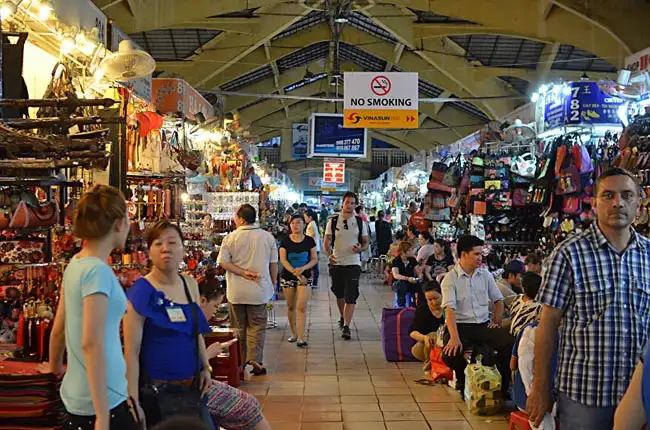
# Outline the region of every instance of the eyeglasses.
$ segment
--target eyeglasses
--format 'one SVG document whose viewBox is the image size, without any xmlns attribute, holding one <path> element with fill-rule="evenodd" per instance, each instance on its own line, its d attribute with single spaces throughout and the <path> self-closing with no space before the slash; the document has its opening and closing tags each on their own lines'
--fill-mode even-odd
<svg viewBox="0 0 650 430">
<path fill-rule="evenodd" d="M 344 219 L 343 221 L 344 229 L 347 230 L 349 229 L 348 222 L 348 220 Z"/>
</svg>

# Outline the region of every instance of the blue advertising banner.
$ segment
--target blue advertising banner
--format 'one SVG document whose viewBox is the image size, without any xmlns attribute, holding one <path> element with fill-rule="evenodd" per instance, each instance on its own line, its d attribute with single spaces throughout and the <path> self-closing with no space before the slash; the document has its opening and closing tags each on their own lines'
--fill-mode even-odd
<svg viewBox="0 0 650 430">
<path fill-rule="evenodd" d="M 539 132 L 567 125 L 593 125 L 616 124 L 621 122 L 617 114 L 617 109 L 624 101 L 619 98 L 610 96 L 602 92 L 596 82 L 589 81 L 569 82 L 565 87 L 556 86 L 545 94 L 541 95 L 539 101 L 543 107 L 537 110 L 537 114 L 544 116 L 538 122 Z"/>
<path fill-rule="evenodd" d="M 343 115 L 331 114 L 313 114 L 310 119 L 310 141 L 308 157 L 333 157 L 356 158 L 363 158 L 367 156 L 367 133 L 366 129 L 343 128 Z"/>
<path fill-rule="evenodd" d="M 308 131 L 309 127 L 307 123 L 294 123 L 292 126 L 292 155 L 293 159 L 303 159 L 307 157 L 308 144 L 309 138 L 309 133 Z"/>
</svg>

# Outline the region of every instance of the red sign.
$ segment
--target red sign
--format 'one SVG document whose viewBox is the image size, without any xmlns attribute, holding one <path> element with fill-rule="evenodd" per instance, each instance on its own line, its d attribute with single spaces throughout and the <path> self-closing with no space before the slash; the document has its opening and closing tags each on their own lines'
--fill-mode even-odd
<svg viewBox="0 0 650 430">
<path fill-rule="evenodd" d="M 373 78 L 371 82 L 370 89 L 371 87 L 372 92 L 378 96 L 383 96 L 387 95 L 390 91 L 392 86 L 391 81 L 387 77 L 383 76 L 378 76 Z"/>
<path fill-rule="evenodd" d="M 324 159 L 324 168 L 323 183 L 345 184 L 345 159 Z"/>
<path fill-rule="evenodd" d="M 215 116 L 214 107 L 196 90 L 183 80 L 171 78 L 156 78 L 152 80 L 152 101 L 156 108 L 161 114 L 174 113 L 180 112 L 185 118 L 194 120 L 197 113 L 201 112 L 207 120 Z"/>
</svg>

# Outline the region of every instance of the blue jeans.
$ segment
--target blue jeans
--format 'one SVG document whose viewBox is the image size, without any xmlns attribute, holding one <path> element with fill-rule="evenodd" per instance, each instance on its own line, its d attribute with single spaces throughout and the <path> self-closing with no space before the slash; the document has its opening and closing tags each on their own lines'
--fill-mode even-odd
<svg viewBox="0 0 650 430">
<path fill-rule="evenodd" d="M 583 430 L 608 430 L 613 428 L 615 408 L 615 406 L 605 407 L 594 407 L 584 405 L 572 399 L 568 395 L 559 392 L 557 408 L 560 429 Z"/>
<path fill-rule="evenodd" d="M 318 286 L 319 274 L 319 263 L 317 263 L 312 269 L 312 285 L 313 287 L 317 287 Z M 320 257 L 320 253 L 318 251 L 318 257 Z"/>
</svg>

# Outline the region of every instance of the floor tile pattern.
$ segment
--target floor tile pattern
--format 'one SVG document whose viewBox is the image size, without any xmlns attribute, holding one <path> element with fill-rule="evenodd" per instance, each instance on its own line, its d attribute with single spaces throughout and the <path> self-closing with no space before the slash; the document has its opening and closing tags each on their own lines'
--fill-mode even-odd
<svg viewBox="0 0 650 430">
<path fill-rule="evenodd" d="M 337 324 L 338 313 L 333 295 L 329 291 L 329 277 L 322 276 L 319 290 L 314 290 L 308 313 L 308 348 L 301 349 L 286 341 L 290 334 L 286 317 L 286 307 L 283 301 L 275 302 L 277 327 L 267 331 L 264 363 L 269 375 L 242 382 L 242 389 L 254 395 L 263 403 L 263 411 L 275 430 L 500 430 L 508 428 L 507 414 L 488 417 L 472 416 L 458 395 L 448 387 L 440 386 L 431 387 L 418 385 L 414 381 L 423 377 L 420 363 L 391 363 L 386 361 L 382 352 L 380 329 L 382 307 L 392 306 L 393 296 L 388 287 L 372 276 L 362 274 L 361 293 L 355 313 L 351 341 L 341 340 Z M 326 273 L 326 266 L 321 263 L 321 273 Z"/>
</svg>

